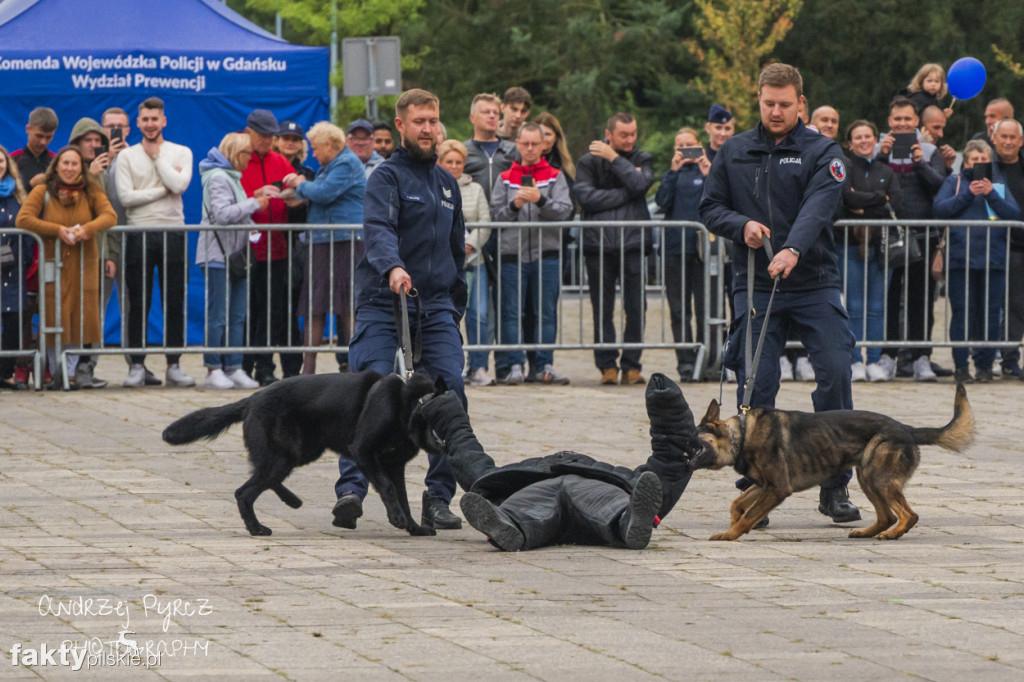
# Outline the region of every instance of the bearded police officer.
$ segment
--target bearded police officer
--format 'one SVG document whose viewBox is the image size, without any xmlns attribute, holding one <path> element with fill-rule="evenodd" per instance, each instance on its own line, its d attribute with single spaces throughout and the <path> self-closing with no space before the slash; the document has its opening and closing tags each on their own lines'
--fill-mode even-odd
<svg viewBox="0 0 1024 682">
<path fill-rule="evenodd" d="M 765 67 L 758 80 L 761 120 L 756 127 L 728 140 L 717 155 L 706 180 L 700 208 L 702 219 L 710 231 L 730 241 L 733 253 L 735 318 L 724 363 L 738 374 L 738 400 L 742 398 L 746 372 L 743 348 L 748 323 L 754 340 L 759 337 L 775 276 L 782 277 L 771 310 L 750 406 L 773 407 L 779 387 L 779 359 L 791 328 L 807 349 L 818 386 L 811 396 L 815 411 L 852 409 L 850 356 L 855 342 L 841 298 L 841 279 L 831 224 L 846 174 L 842 150 L 832 139 L 807 129 L 798 117 L 799 105 L 803 102 L 802 79 L 796 67 L 778 63 Z M 820 511 L 841 523 L 860 519 L 859 511 L 849 500 L 845 489 L 851 473 L 845 472 L 822 485 Z M 753 302 L 747 301 L 748 253 L 754 252 Z M 763 244 L 769 241 L 774 257 L 769 261 Z"/>
</svg>

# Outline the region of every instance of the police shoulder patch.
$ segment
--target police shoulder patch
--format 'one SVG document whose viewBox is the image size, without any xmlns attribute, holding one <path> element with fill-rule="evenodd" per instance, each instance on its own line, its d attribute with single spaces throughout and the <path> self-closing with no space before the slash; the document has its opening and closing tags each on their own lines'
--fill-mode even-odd
<svg viewBox="0 0 1024 682">
<path fill-rule="evenodd" d="M 838 182 L 845 182 L 846 173 L 845 166 L 842 160 L 838 158 L 833 158 L 828 167 L 830 175 Z"/>
</svg>

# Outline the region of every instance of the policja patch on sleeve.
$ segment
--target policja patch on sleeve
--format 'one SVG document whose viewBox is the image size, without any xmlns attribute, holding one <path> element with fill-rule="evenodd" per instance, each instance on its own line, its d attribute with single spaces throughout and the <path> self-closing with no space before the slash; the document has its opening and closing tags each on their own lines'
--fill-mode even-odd
<svg viewBox="0 0 1024 682">
<path fill-rule="evenodd" d="M 831 175 L 836 181 L 841 183 L 845 181 L 846 174 L 844 162 L 838 158 L 834 158 L 829 164 L 828 168 Z"/>
</svg>

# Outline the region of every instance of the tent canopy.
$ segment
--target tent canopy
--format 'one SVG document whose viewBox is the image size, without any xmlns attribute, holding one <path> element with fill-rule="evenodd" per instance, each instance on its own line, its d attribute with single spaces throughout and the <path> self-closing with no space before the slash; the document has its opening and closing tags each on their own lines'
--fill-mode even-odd
<svg viewBox="0 0 1024 682">
<path fill-rule="evenodd" d="M 307 129 L 315 122 L 328 119 L 329 54 L 327 48 L 294 46 L 259 28 L 215 0 L 0 0 L 0 143 L 12 151 L 24 146 L 28 113 L 38 105 L 55 109 L 60 121 L 51 149 L 55 151 L 67 144 L 74 123 L 86 115 L 99 121 L 105 109 L 118 106 L 128 112 L 131 125 L 127 140 L 130 145 L 141 141 L 135 121 L 138 104 L 150 96 L 163 98 L 168 124 L 164 132 L 165 139 L 191 148 L 194 160 L 193 179 L 183 198 L 187 224 L 198 224 L 201 218 L 201 188 L 198 164 L 226 133 L 243 129 L 248 113 L 257 108 L 270 109 L 280 121 L 293 120 Z M 190 291 L 190 320 L 202 320 L 202 276 L 194 269 Z"/>
</svg>

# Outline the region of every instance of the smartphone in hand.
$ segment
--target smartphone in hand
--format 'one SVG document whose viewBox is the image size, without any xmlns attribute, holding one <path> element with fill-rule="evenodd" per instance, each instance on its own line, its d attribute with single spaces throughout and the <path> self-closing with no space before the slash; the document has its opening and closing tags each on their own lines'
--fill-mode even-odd
<svg viewBox="0 0 1024 682">
<path fill-rule="evenodd" d="M 683 159 L 700 159 L 704 154 L 703 148 L 699 146 L 693 147 L 681 147 L 676 150 L 682 154 Z"/>
<path fill-rule="evenodd" d="M 523 175 L 521 179 L 521 187 L 533 187 L 535 185 L 533 176 L 529 175 Z"/>
</svg>

